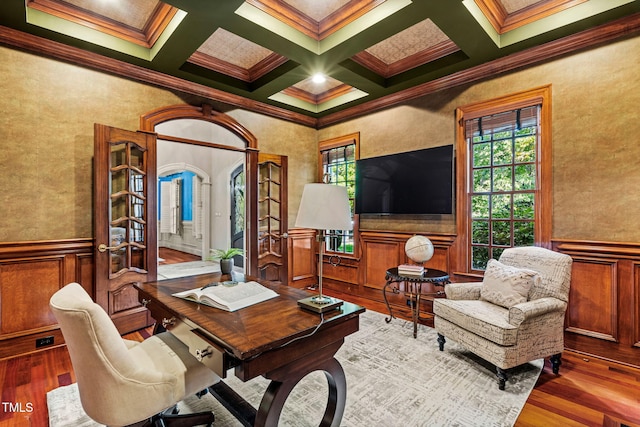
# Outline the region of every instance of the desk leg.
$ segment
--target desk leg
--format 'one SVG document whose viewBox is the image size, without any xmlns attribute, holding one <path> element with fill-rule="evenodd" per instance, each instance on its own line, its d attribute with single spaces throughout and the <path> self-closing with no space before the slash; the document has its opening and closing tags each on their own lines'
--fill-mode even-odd
<svg viewBox="0 0 640 427">
<path fill-rule="evenodd" d="M 342 367 L 336 359 L 332 357 L 320 364 L 304 369 L 293 375 L 289 370 L 288 376 L 285 371 L 275 374 L 271 374 L 267 377 L 272 379 L 260 404 L 255 421 L 255 426 L 264 426 L 269 427 L 278 425 L 278 421 L 285 402 L 290 393 L 300 380 L 310 372 L 318 370 L 324 371 L 328 382 L 329 392 L 327 406 L 320 426 L 327 427 L 339 427 L 343 416 L 346 400 L 346 378 Z"/>
<path fill-rule="evenodd" d="M 388 301 L 386 293 L 389 286 L 394 281 L 390 280 L 389 279 L 383 288 L 383 296 L 386 306 L 389 311 L 389 317 L 385 318 L 386 323 L 390 323 L 391 321 L 394 317 L 392 313 L 392 310 Z"/>
</svg>

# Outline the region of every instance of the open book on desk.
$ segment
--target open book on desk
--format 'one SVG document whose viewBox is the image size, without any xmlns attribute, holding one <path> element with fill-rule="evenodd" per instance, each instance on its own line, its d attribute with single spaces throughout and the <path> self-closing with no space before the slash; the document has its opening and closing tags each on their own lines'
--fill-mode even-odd
<svg viewBox="0 0 640 427">
<path fill-rule="evenodd" d="M 254 281 L 247 282 L 214 282 L 203 287 L 171 294 L 174 296 L 193 301 L 228 311 L 235 311 L 267 300 L 279 296 L 276 292 Z"/>
</svg>

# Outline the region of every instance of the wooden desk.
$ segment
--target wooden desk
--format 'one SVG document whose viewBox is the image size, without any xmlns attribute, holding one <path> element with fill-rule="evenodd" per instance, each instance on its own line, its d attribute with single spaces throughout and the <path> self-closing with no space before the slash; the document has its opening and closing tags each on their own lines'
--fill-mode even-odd
<svg viewBox="0 0 640 427">
<path fill-rule="evenodd" d="M 298 308 L 297 300 L 309 296 L 309 292 L 286 286 L 261 282 L 278 293 L 279 297 L 233 312 L 228 312 L 174 297 L 172 293 L 204 286 L 212 281 L 229 280 L 229 276 L 222 276 L 218 273 L 140 284 L 136 284 L 141 302 L 146 306 L 157 321 L 156 327 L 163 327 L 175 334 L 190 347 L 190 351 L 222 377 L 226 376 L 227 370 L 233 368 L 235 375 L 244 382 L 261 375 L 271 380 L 257 412 L 248 405 L 225 404 L 244 425 L 267 426 L 276 426 L 286 398 L 298 382 L 309 373 L 318 370 L 324 371 L 329 385 L 329 396 L 327 406 L 321 426 L 339 426 L 344 411 L 346 396 L 346 380 L 343 369 L 334 356 L 343 343 L 344 337 L 359 330 L 359 315 L 366 310 L 357 305 L 346 302 L 338 309 L 324 314 L 324 322 L 318 329 L 321 319 L 320 315 Z M 211 390 L 224 405 L 232 392 L 222 383 Z M 233 280 L 243 280 L 234 276 Z"/>
</svg>

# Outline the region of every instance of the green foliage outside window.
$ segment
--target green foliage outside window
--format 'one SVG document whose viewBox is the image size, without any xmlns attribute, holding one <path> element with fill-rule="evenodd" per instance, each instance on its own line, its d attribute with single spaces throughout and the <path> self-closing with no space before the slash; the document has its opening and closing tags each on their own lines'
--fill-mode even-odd
<svg viewBox="0 0 640 427">
<path fill-rule="evenodd" d="M 355 144 L 333 148 L 321 152 L 323 163 L 323 172 L 326 182 L 332 184 L 346 187 L 350 205 L 352 217 L 353 218 L 355 203 Z M 326 250 L 330 252 L 336 252 L 348 254 L 354 254 L 354 239 L 352 230 L 329 230 L 326 245 Z"/>
<path fill-rule="evenodd" d="M 535 196 L 536 186 L 536 156 L 537 126 L 531 125 L 518 129 L 517 123 L 510 123 L 474 136 L 468 140 L 470 144 L 472 186 L 470 195 L 471 217 L 471 269 L 476 270 L 484 270 L 489 259 L 499 257 L 503 250 L 509 247 L 530 245 L 534 243 Z"/>
</svg>

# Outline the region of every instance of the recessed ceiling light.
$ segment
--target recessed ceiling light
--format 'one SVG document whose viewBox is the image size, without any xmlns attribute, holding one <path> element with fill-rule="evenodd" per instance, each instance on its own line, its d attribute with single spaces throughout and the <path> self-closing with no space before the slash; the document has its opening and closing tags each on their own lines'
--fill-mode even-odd
<svg viewBox="0 0 640 427">
<path fill-rule="evenodd" d="M 321 73 L 317 73 L 312 76 L 312 80 L 313 82 L 318 84 L 323 83 L 326 81 L 326 77 Z"/>
</svg>

